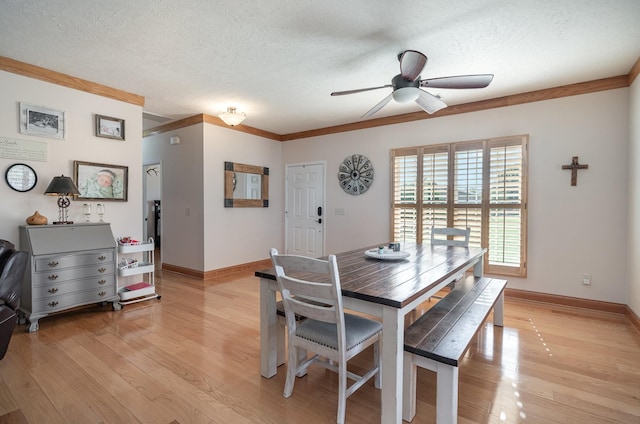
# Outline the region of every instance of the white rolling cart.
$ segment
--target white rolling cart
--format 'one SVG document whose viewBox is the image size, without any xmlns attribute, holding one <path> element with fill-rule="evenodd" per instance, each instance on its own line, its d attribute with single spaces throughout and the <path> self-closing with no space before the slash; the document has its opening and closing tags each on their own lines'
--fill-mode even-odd
<svg viewBox="0 0 640 424">
<path fill-rule="evenodd" d="M 121 242 L 117 239 L 119 261 L 118 259 L 118 293 L 120 300 L 120 305 L 125 305 L 153 299 L 160 299 L 161 296 L 157 294 L 155 290 L 154 275 L 155 267 L 154 256 L 155 244 L 153 238 L 149 238 L 146 242 L 138 243 Z M 137 281 L 129 277 L 139 275 L 143 276 L 141 281 Z M 139 259 L 139 255 L 132 254 L 142 253 L 142 260 Z"/>
</svg>

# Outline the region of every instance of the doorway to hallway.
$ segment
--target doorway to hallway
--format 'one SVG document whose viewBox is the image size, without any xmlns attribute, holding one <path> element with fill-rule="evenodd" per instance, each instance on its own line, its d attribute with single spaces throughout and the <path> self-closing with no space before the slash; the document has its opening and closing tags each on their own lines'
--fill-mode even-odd
<svg viewBox="0 0 640 424">
<path fill-rule="evenodd" d="M 151 164 L 143 165 L 143 232 L 144 240 L 148 240 L 151 236 L 154 240 L 156 249 L 156 258 L 159 258 L 159 250 L 161 247 L 161 194 L 162 192 L 161 187 L 162 171 L 160 162 Z"/>
</svg>

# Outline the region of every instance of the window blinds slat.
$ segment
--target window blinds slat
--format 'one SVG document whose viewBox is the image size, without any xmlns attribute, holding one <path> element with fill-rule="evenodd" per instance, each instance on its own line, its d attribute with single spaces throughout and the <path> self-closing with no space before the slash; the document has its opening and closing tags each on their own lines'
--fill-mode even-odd
<svg viewBox="0 0 640 424">
<path fill-rule="evenodd" d="M 423 170 L 422 174 L 423 182 L 423 204 L 446 204 L 448 199 L 447 195 L 448 191 L 448 152 L 437 152 L 435 153 L 425 153 L 423 156 Z"/>
<path fill-rule="evenodd" d="M 519 209 L 491 209 L 489 219 L 489 262 L 502 265 L 515 266 L 519 266 L 521 261 L 520 254 L 520 244 L 521 212 Z"/>
<path fill-rule="evenodd" d="M 446 207 L 440 207 L 442 208 L 434 207 L 429 208 L 425 206 L 422 210 L 423 214 L 422 224 L 423 240 L 427 241 L 430 240 L 431 234 L 431 226 L 440 228 L 448 227 L 448 212 Z"/>
<path fill-rule="evenodd" d="M 483 177 L 482 172 L 483 168 L 482 159 L 483 154 L 481 149 L 470 149 L 455 152 L 454 175 L 454 203 L 480 204 L 482 200 L 482 181 Z"/>
<path fill-rule="evenodd" d="M 417 155 L 408 155 L 404 156 L 399 156 L 394 158 L 394 204 L 416 204 L 418 199 L 417 187 L 418 175 L 418 167 Z"/>
<path fill-rule="evenodd" d="M 490 154 L 490 203 L 495 204 L 508 203 L 510 204 L 522 202 L 522 167 L 523 159 L 521 146 L 501 146 L 492 148 Z"/>
<path fill-rule="evenodd" d="M 481 247 L 482 216 L 482 212 L 481 208 L 454 208 L 453 225 L 456 228 L 471 228 L 469 243 L 469 246 L 476 247 Z"/>
<path fill-rule="evenodd" d="M 416 242 L 417 238 L 417 209 L 413 208 L 394 208 L 393 212 L 394 232 L 393 240 L 399 242 L 404 242 L 409 241 Z"/>
</svg>

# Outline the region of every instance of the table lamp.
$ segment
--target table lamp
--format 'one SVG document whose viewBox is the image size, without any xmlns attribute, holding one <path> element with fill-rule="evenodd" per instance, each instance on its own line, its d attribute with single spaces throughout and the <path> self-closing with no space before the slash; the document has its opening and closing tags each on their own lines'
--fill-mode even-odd
<svg viewBox="0 0 640 424">
<path fill-rule="evenodd" d="M 73 224 L 73 221 L 67 221 L 67 209 L 70 204 L 70 200 L 67 196 L 74 195 L 79 195 L 80 193 L 70 177 L 66 177 L 62 175 L 54 177 L 44 193 L 45 195 L 58 196 L 58 200 L 57 202 L 59 209 L 59 221 L 52 223 L 55 224 Z"/>
</svg>

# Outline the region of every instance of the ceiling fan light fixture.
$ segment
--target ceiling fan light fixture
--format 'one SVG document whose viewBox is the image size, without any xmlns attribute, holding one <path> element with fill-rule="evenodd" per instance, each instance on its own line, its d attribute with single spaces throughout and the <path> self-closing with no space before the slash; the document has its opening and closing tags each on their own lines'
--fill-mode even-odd
<svg viewBox="0 0 640 424">
<path fill-rule="evenodd" d="M 414 101 L 419 97 L 420 91 L 417 87 L 404 87 L 396 89 L 393 93 L 393 98 L 396 102 L 401 103 L 406 103 Z"/>
<path fill-rule="evenodd" d="M 406 103 L 415 102 L 425 111 L 431 114 L 446 107 L 446 103 L 442 101 L 438 95 L 433 95 L 419 87 L 454 89 L 484 88 L 490 84 L 493 78 L 493 74 L 481 74 L 450 76 L 426 79 L 422 79 L 420 75 L 427 62 L 427 56 L 415 50 L 406 50 L 397 55 L 400 62 L 400 74 L 395 75 L 391 80 L 391 84 L 380 86 L 332 92 L 331 96 L 339 96 L 392 87 L 393 91 L 361 117 L 366 118 L 372 116 L 384 107 L 392 99 L 399 103 Z"/>
<path fill-rule="evenodd" d="M 238 113 L 235 107 L 228 107 L 226 111 L 219 114 L 219 118 L 228 125 L 232 127 L 238 125 L 243 122 L 246 117 L 245 113 Z"/>
</svg>

